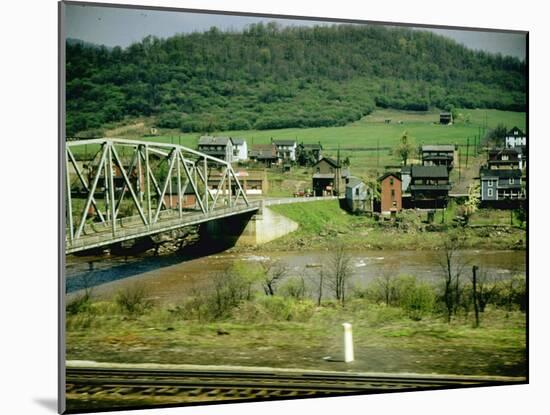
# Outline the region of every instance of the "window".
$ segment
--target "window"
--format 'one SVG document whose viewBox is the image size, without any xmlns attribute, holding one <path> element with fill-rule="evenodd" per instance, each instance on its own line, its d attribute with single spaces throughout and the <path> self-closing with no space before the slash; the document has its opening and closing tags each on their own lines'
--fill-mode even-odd
<svg viewBox="0 0 550 415">
<path fill-rule="evenodd" d="M 509 160 L 509 156 L 507 155 L 502 155 L 502 160 L 505 161 Z"/>
<path fill-rule="evenodd" d="M 489 190 L 488 188 L 488 194 L 487 192 L 488 197 L 493 197 L 493 190 L 491 187 Z"/>
<path fill-rule="evenodd" d="M 395 200 L 395 191 L 393 188 L 391 191 L 391 196 L 392 200 Z"/>
<path fill-rule="evenodd" d="M 509 184 L 514 184 L 514 178 L 509 178 Z"/>
<path fill-rule="evenodd" d="M 359 196 L 359 188 L 356 188 L 355 191 L 356 196 Z"/>
<path fill-rule="evenodd" d="M 493 181 L 489 180 L 487 183 L 488 188 L 489 187 L 493 187 Z"/>
</svg>

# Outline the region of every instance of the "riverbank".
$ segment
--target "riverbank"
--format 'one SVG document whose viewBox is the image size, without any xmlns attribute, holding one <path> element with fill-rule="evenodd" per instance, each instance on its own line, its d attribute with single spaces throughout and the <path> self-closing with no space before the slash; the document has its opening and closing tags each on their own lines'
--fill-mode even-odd
<svg viewBox="0 0 550 415">
<path fill-rule="evenodd" d="M 377 221 L 374 217 L 353 215 L 341 208 L 337 200 L 301 204 L 279 205 L 269 208 L 299 223 L 299 230 L 269 243 L 255 247 L 234 247 L 233 251 L 254 251 L 264 252 L 286 250 L 316 250 L 331 247 L 338 243 L 352 249 L 386 250 L 441 250 L 443 240 L 447 237 L 450 231 L 460 232 L 463 237 L 463 249 L 513 250 L 526 250 L 526 231 L 513 216 L 510 221 L 510 212 L 482 209 L 475 213 L 469 221 L 472 226 L 458 227 L 454 221 L 454 207 L 450 207 L 445 213 L 439 210 L 433 223 L 427 224 L 427 212 L 415 210 L 403 211 L 395 221 L 381 219 Z"/>
<path fill-rule="evenodd" d="M 84 311 L 67 317 L 67 360 L 90 360 L 107 362 L 258 366 L 323 370 L 370 371 L 389 373 L 404 373 L 523 376 L 526 370 L 525 313 L 489 308 L 482 314 L 481 328 L 473 328 L 471 316 L 459 315 L 449 324 L 437 315 L 426 316 L 419 321 L 414 321 L 400 308 L 374 304 L 362 299 L 353 299 L 343 309 L 332 302 L 327 302 L 320 307 L 307 300 L 294 302 L 291 314 L 282 318 L 279 310 L 269 314 L 266 309 L 241 305 L 230 318 L 207 322 L 190 319 L 177 306 L 152 307 L 140 314 L 122 313 L 114 302 L 96 302 Z M 350 364 L 341 362 L 342 322 L 350 322 L 353 326 L 356 361 Z"/>
</svg>

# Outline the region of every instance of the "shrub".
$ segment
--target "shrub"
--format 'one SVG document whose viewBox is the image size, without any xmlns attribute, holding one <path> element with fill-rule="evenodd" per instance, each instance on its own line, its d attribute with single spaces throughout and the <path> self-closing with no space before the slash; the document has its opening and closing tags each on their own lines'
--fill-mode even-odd
<svg viewBox="0 0 550 415">
<path fill-rule="evenodd" d="M 305 298 L 306 294 L 306 290 L 305 283 L 304 279 L 300 277 L 290 277 L 285 280 L 279 287 L 279 293 L 284 297 L 288 297 L 293 298 L 297 300 L 301 300 Z"/>
<path fill-rule="evenodd" d="M 407 312 L 410 318 L 414 320 L 421 320 L 423 316 L 433 311 L 435 302 L 435 293 L 432 286 L 423 282 L 417 282 L 416 278 L 412 276 L 400 276 L 395 282 L 395 294 L 398 305 Z"/>
<path fill-rule="evenodd" d="M 92 302 L 91 299 L 91 293 L 87 289 L 84 294 L 78 296 L 71 301 L 66 305 L 66 313 L 69 315 L 74 315 L 90 311 Z"/>
<path fill-rule="evenodd" d="M 268 296 L 260 297 L 254 301 L 244 302 L 235 310 L 235 318 L 240 321 L 255 322 L 282 321 L 308 321 L 313 315 L 315 307 L 312 301 L 308 300 L 298 300 L 288 297 L 283 297 L 276 295 L 274 296 Z"/>
<path fill-rule="evenodd" d="M 115 298 L 115 301 L 119 308 L 124 312 L 131 315 L 137 315 L 142 314 L 148 310 L 153 306 L 153 302 L 147 298 L 145 287 L 142 285 L 135 285 L 118 292 Z"/>
</svg>

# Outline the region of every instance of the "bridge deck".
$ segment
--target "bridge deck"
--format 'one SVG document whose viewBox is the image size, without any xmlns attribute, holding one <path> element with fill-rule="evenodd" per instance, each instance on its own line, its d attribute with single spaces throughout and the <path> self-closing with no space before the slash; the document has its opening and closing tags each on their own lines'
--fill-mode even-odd
<svg viewBox="0 0 550 415">
<path fill-rule="evenodd" d="M 69 254 L 110 245 L 116 243 L 152 235 L 206 222 L 213 220 L 241 214 L 256 211 L 260 208 L 260 202 L 251 202 L 248 206 L 244 204 L 230 208 L 220 208 L 207 213 L 197 212 L 186 212 L 181 219 L 176 211 L 172 212 L 163 211 L 164 215 L 158 222 L 147 226 L 140 222 L 126 223 L 117 221 L 117 227 L 116 236 L 113 235 L 110 227 L 104 227 L 104 230 L 100 230 L 89 234 L 83 235 L 78 239 L 71 242 L 67 239 L 65 253 Z"/>
<path fill-rule="evenodd" d="M 262 204 L 267 207 L 272 205 L 313 202 L 323 200 L 334 200 L 338 197 L 325 197 L 281 198 L 250 201 L 248 205 L 242 203 L 230 208 L 219 208 L 205 214 L 197 211 L 185 212 L 180 219 L 178 210 L 163 210 L 159 221 L 149 226 L 144 225 L 139 218 L 117 220 L 116 237 L 112 233 L 111 227 L 100 224 L 86 228 L 85 234 L 71 242 L 67 236 L 65 253 L 69 254 L 102 247 L 117 243 L 173 230 L 214 220 L 259 210 Z"/>
</svg>

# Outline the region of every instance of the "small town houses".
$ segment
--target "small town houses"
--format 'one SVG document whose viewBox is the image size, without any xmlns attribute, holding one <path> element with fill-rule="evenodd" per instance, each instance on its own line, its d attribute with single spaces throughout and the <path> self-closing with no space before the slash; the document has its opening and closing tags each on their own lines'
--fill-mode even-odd
<svg viewBox="0 0 550 415">
<path fill-rule="evenodd" d="M 305 144 L 289 139 L 271 139 L 269 143 L 248 145 L 244 138 L 201 136 L 198 143 L 198 150 L 205 153 L 232 163 L 239 163 L 239 176 L 247 195 L 265 195 L 269 188 L 266 169 L 277 167 L 284 172 L 294 165 L 301 165 L 311 170 L 311 189 L 293 193 L 300 196 L 337 196 L 345 198 L 348 210 L 355 213 L 372 212 L 375 207 L 383 214 L 392 214 L 408 208 L 432 210 L 445 207 L 451 197 L 465 197 L 460 194 L 451 195 L 453 184 L 450 178 L 451 172 L 460 166 L 458 145 L 436 144 L 424 145 L 419 148 L 419 161 L 415 164 L 406 165 L 395 171 L 389 171 L 378 177 L 378 192 L 359 178 L 351 176 L 349 166 L 345 166 L 338 160 L 323 155 L 322 143 Z M 517 208 L 525 199 L 527 156 L 526 148 L 527 140 L 525 133 L 516 126 L 507 132 L 502 148 L 486 149 L 486 159 L 479 171 L 480 202 L 485 206 L 506 209 Z M 452 116 L 442 112 L 441 123 L 452 123 Z M 208 186 L 214 191 L 215 180 Z"/>
</svg>

